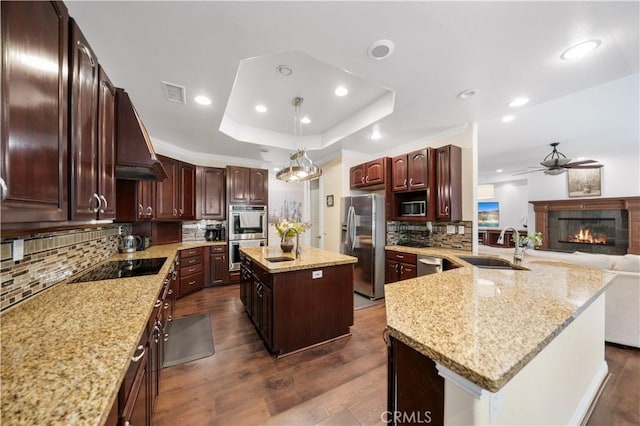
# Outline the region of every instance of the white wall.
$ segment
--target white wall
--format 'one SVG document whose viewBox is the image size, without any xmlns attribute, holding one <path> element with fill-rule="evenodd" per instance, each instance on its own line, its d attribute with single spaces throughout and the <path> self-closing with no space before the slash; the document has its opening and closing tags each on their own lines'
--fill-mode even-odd
<svg viewBox="0 0 640 426">
<path fill-rule="evenodd" d="M 494 198 L 477 200 L 480 202 L 499 202 L 499 228 L 492 228 L 482 227 L 479 229 L 500 229 L 507 226 L 513 226 L 518 229 L 522 229 L 522 225 L 527 223 L 529 211 L 528 206 L 528 187 L 526 178 L 517 181 L 505 182 L 494 184 Z"/>
<path fill-rule="evenodd" d="M 323 246 L 325 250 L 336 252 L 340 252 L 340 205 L 341 199 L 344 195 L 343 188 L 343 161 L 340 159 L 336 159 L 321 165 L 323 172 L 323 179 L 322 181 L 325 200 L 321 200 L 321 205 L 323 209 L 323 227 L 322 236 L 324 241 Z M 334 203 L 334 207 L 327 207 L 326 202 L 326 196 L 333 195 Z M 348 176 L 347 178 L 347 188 L 348 186 Z"/>
</svg>

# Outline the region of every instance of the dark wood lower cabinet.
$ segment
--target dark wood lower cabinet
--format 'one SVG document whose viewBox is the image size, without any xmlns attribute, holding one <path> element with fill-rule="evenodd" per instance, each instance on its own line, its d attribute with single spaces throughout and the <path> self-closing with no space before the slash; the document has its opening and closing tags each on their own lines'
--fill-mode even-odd
<svg viewBox="0 0 640 426">
<path fill-rule="evenodd" d="M 133 381 L 131 390 L 124 406 L 121 417 L 121 424 L 134 426 L 145 425 L 150 425 L 151 419 L 151 413 L 149 397 L 148 374 L 148 354 L 146 351 L 139 362 L 137 371 Z"/>
<path fill-rule="evenodd" d="M 444 417 L 444 378 L 438 375 L 435 362 L 397 339 L 390 337 L 388 351 L 388 407 L 387 418 L 382 420 L 394 425 L 401 424 L 420 424 L 443 425 Z"/>
<path fill-rule="evenodd" d="M 209 271 L 209 279 L 205 286 L 216 286 L 225 284 L 225 278 L 228 274 L 227 253 L 227 245 L 210 246 Z"/>
</svg>

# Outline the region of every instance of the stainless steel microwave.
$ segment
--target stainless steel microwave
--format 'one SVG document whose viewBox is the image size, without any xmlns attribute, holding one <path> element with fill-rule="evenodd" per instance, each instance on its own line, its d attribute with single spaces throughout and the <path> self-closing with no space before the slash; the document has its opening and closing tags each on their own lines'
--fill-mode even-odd
<svg viewBox="0 0 640 426">
<path fill-rule="evenodd" d="M 400 208 L 400 216 L 426 216 L 426 201 L 411 201 L 409 202 L 402 202 Z"/>
</svg>

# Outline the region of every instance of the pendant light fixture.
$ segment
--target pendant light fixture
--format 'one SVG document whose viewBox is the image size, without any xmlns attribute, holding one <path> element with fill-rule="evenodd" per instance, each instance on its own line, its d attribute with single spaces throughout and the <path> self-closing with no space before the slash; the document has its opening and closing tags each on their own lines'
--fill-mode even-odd
<svg viewBox="0 0 640 426">
<path fill-rule="evenodd" d="M 290 164 L 284 167 L 276 173 L 276 178 L 287 182 L 298 181 L 313 180 L 319 178 L 322 174 L 322 170 L 307 157 L 305 149 L 300 148 L 290 156 Z M 299 110 L 304 98 L 300 97 L 296 97 L 291 101 L 295 109 L 294 120 L 294 133 L 295 137 L 299 142 L 301 139 L 301 124 L 299 116 Z"/>
</svg>

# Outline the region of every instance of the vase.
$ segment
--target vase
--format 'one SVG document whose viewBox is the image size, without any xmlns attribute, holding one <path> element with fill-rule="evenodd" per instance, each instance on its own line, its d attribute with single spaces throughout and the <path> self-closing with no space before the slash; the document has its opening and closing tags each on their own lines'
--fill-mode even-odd
<svg viewBox="0 0 640 426">
<path fill-rule="evenodd" d="M 292 238 L 286 238 L 280 245 L 281 249 L 284 253 L 291 253 L 294 247 L 294 243 Z"/>
</svg>

